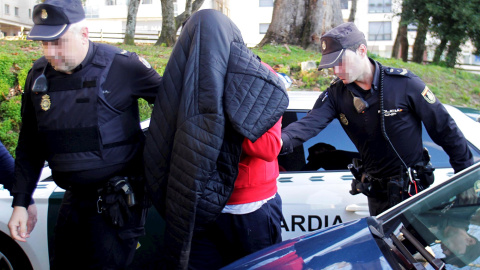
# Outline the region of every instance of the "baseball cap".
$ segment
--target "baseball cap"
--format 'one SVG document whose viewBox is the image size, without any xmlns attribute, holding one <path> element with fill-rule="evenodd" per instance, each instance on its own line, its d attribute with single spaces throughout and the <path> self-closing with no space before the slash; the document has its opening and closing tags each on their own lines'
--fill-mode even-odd
<svg viewBox="0 0 480 270">
<path fill-rule="evenodd" d="M 27 37 L 30 40 L 42 40 L 44 41 L 55 40 L 61 37 L 68 29 L 71 24 L 78 22 L 84 19 L 85 17 L 84 9 L 80 0 L 46 0 L 44 3 L 36 5 L 33 12 L 33 19 L 34 25 Z"/>
<path fill-rule="evenodd" d="M 318 69 L 329 68 L 335 66 L 342 58 L 342 56 L 347 48 L 360 42 L 366 40 L 364 35 L 352 22 L 348 22 L 337 26 L 326 33 L 321 37 L 322 58 Z"/>
</svg>

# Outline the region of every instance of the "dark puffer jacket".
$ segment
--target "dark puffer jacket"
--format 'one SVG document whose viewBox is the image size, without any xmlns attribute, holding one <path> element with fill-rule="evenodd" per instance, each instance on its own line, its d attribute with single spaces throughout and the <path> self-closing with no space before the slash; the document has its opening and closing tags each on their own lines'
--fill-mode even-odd
<svg viewBox="0 0 480 270">
<path fill-rule="evenodd" d="M 278 77 L 261 64 L 260 59 L 251 52 L 244 44 L 239 30 L 228 17 L 215 10 L 203 10 L 195 13 L 188 19 L 174 48 L 164 73 L 163 82 L 155 103 L 144 153 L 148 188 L 154 205 L 166 220 L 165 243 L 166 247 L 167 269 L 183 269 L 187 268 L 193 231 L 214 220 L 221 212 L 232 192 L 237 174 L 242 141 L 245 136 L 253 142 L 257 139 L 277 122 L 288 105 L 288 97 L 283 85 Z"/>
</svg>

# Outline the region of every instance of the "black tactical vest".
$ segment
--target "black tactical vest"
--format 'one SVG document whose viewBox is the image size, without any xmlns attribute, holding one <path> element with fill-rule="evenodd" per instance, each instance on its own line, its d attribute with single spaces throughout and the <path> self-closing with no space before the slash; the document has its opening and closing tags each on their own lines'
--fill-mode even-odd
<svg viewBox="0 0 480 270">
<path fill-rule="evenodd" d="M 30 93 L 35 109 L 40 137 L 40 141 L 47 144 L 48 154 L 47 160 L 51 169 L 59 171 L 76 171 L 96 169 L 104 167 L 128 162 L 139 149 L 141 131 L 139 123 L 138 106 L 134 105 L 122 112 L 113 107 L 106 101 L 102 87 L 105 81 L 115 56 L 127 53 L 119 49 L 101 44 L 96 44 L 96 50 L 91 62 L 87 64 L 81 70 L 69 75 L 65 79 L 49 80 L 47 93 Z M 41 72 L 47 63 L 44 58 L 35 63 L 33 71 Z M 41 74 L 34 75 L 34 80 Z"/>
</svg>

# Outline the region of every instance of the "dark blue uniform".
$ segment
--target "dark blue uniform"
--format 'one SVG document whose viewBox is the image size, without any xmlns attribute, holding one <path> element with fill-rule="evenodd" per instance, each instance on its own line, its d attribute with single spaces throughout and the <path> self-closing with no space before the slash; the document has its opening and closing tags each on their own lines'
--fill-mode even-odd
<svg viewBox="0 0 480 270">
<path fill-rule="evenodd" d="M 45 160 L 49 162 L 53 178 L 58 185 L 66 190 L 55 229 L 55 249 L 50 251 L 53 269 L 119 269 L 131 262 L 139 236 L 144 234 L 143 226 L 146 212 L 142 205 L 137 204 L 131 208 L 132 218 L 121 227 L 115 225 L 103 215 L 98 213 L 97 202 L 99 195 L 97 191 L 113 176 L 141 176 L 143 172 L 142 152 L 143 146 L 143 135 L 140 131 L 137 99 L 141 97 L 153 104 L 161 79 L 160 75 L 142 58 L 133 53 L 122 51 L 112 46 L 90 42 L 89 50 L 83 62 L 70 74 L 58 72 L 42 58 L 36 61 L 26 80 L 25 91 L 22 101 L 22 126 L 16 152 L 15 181 L 12 192 L 14 196 L 13 206 L 28 206 L 31 195 L 35 188 Z M 49 86 L 47 93 L 36 93 L 32 91 L 33 83 L 44 72 Z"/>
<path fill-rule="evenodd" d="M 14 180 L 14 160 L 13 158 L 3 144 L 0 141 L 0 184 L 4 185 L 6 189 L 10 190 Z"/>
<path fill-rule="evenodd" d="M 379 92 L 381 76 L 379 70 L 379 62 L 369 59 L 375 66 L 375 72 L 371 88 L 368 92 L 360 88 L 354 83 L 344 85 L 342 81 L 336 81 L 325 91 L 320 95 L 313 108 L 304 118 L 282 129 L 283 153 L 289 153 L 297 146 L 318 134 L 335 118 L 339 120 L 343 128 L 360 153 L 366 173 L 376 178 L 385 178 L 398 175 L 402 164 L 400 160 L 382 134 L 380 123 L 380 105 Z M 385 129 L 393 145 L 408 167 L 422 161 L 422 121 L 434 142 L 441 146 L 450 157 L 450 161 L 455 173 L 473 164 L 472 155 L 467 145 L 467 141 L 446 110 L 421 79 L 406 69 L 384 67 L 384 91 Z M 365 100 L 369 107 L 359 114 L 355 108 L 353 101 L 354 96 Z"/>
</svg>

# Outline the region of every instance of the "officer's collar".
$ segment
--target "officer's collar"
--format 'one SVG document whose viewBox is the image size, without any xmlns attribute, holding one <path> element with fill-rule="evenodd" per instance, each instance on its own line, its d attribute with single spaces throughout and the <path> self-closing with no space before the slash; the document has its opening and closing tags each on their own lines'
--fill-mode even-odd
<svg viewBox="0 0 480 270">
<path fill-rule="evenodd" d="M 373 94 L 371 95 L 375 95 L 379 90 L 380 84 L 380 75 L 378 62 L 370 58 L 368 58 L 375 68 L 373 76 L 373 78 L 370 90 L 368 91 L 367 92 Z M 346 85 L 347 89 L 354 93 L 358 96 L 362 96 L 366 95 L 366 92 L 366 91 L 353 82 Z"/>
<path fill-rule="evenodd" d="M 370 58 L 369 57 L 370 62 L 374 65 L 375 69 L 373 77 L 372 86 L 371 85 L 372 92 L 378 92 L 380 89 L 380 72 L 378 62 Z"/>
<path fill-rule="evenodd" d="M 74 73 L 80 70 L 84 67 L 89 63 L 90 63 L 93 57 L 93 50 L 94 52 L 93 46 L 93 42 L 89 40 L 89 47 L 86 55 L 84 59 L 73 71 L 73 73 Z"/>
</svg>

